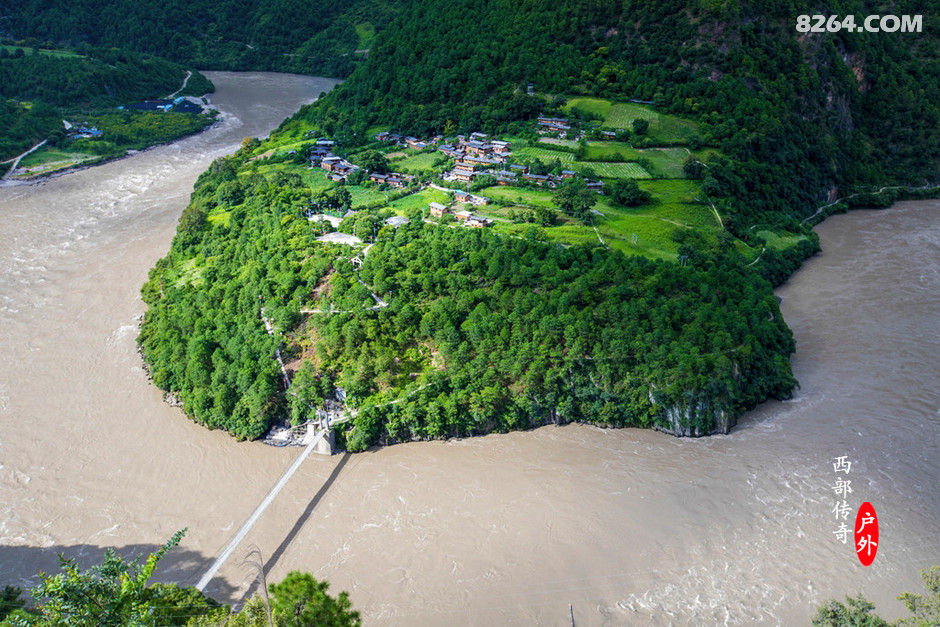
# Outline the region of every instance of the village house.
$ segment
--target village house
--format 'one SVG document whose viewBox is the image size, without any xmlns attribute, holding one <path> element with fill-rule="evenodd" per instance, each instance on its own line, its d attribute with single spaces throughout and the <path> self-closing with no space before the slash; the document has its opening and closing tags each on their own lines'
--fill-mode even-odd
<svg viewBox="0 0 940 627">
<path fill-rule="evenodd" d="M 523 175 L 523 179 L 537 184 L 541 186 L 550 183 L 551 179 L 549 175 L 539 175 L 527 173 Z"/>
<path fill-rule="evenodd" d="M 438 150 L 448 157 L 453 158 L 461 158 L 464 153 L 452 145 L 447 144 L 439 146 Z"/>
<path fill-rule="evenodd" d="M 483 228 L 491 225 L 493 221 L 491 219 L 474 215 L 472 215 L 466 220 L 465 225 L 472 228 Z"/>
<path fill-rule="evenodd" d="M 506 155 L 510 153 L 511 149 L 511 143 L 509 142 L 498 140 L 493 140 L 491 144 L 495 153 L 502 155 Z"/>
<path fill-rule="evenodd" d="M 390 134 L 388 131 L 384 131 L 377 134 L 376 133 L 375 139 L 379 141 L 385 142 L 388 141 Z"/>
<path fill-rule="evenodd" d="M 510 166 L 510 170 L 518 173 L 523 175 L 529 173 L 529 167 L 524 165 L 518 165 L 514 164 Z"/>
<path fill-rule="evenodd" d="M 321 168 L 331 172 L 337 169 L 337 166 L 344 160 L 340 157 L 332 156 L 330 157 L 326 157 L 321 160 Z"/>
<path fill-rule="evenodd" d="M 386 183 L 390 186 L 396 188 L 401 188 L 405 186 L 404 180 L 398 176 L 394 175 L 389 175 L 386 179 Z"/>
<path fill-rule="evenodd" d="M 587 182 L 587 189 L 599 192 L 603 191 L 604 182 L 599 180 L 600 181 Z"/>
<path fill-rule="evenodd" d="M 616 139 L 617 135 L 615 131 L 602 130 L 600 132 L 603 137 L 610 139 Z"/>
<path fill-rule="evenodd" d="M 562 170 L 561 175 L 562 179 L 570 179 L 574 178 L 576 174 L 574 171 L 568 170 Z"/>
<path fill-rule="evenodd" d="M 456 202 L 469 202 L 470 198 L 470 193 L 462 190 L 454 190 L 454 198 Z"/>
<path fill-rule="evenodd" d="M 441 218 L 445 214 L 450 212 L 448 207 L 440 203 L 433 202 L 429 204 L 430 210 L 430 215 L 434 217 Z"/>
<path fill-rule="evenodd" d="M 464 144 L 464 146 L 468 152 L 478 156 L 483 156 L 489 154 L 493 151 L 493 146 L 490 144 L 486 144 L 475 141 L 469 141 Z"/>
<path fill-rule="evenodd" d="M 472 182 L 473 178 L 476 176 L 476 172 L 468 171 L 460 169 L 455 169 L 452 174 L 454 179 L 463 182 Z"/>
<path fill-rule="evenodd" d="M 369 176 L 369 180 L 375 183 L 380 184 L 386 183 L 388 175 L 380 173 L 371 173 Z"/>
<path fill-rule="evenodd" d="M 472 212 L 468 211 L 462 211 L 454 213 L 458 222 L 464 222 L 468 220 L 473 216 Z"/>
<path fill-rule="evenodd" d="M 479 132 L 474 132 L 470 134 L 469 139 L 470 141 L 481 142 L 485 142 L 487 138 L 487 135 Z"/>
<path fill-rule="evenodd" d="M 515 185 L 517 182 L 516 174 L 512 172 L 503 170 L 497 172 L 497 185 L 508 186 Z"/>
</svg>

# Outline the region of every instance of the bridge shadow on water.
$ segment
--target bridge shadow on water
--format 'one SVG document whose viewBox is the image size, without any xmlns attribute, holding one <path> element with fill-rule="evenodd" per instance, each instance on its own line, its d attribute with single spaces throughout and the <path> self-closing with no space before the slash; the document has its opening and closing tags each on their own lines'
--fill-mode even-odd
<svg viewBox="0 0 940 627">
<path fill-rule="evenodd" d="M 283 555 L 293 542 L 297 535 L 307 522 L 318 505 L 334 483 L 351 457 L 350 453 L 343 453 L 341 458 L 319 489 L 313 496 L 302 513 L 298 518 L 291 529 L 264 564 L 263 573 L 266 578 Z M 246 593 L 244 599 L 249 599 L 258 589 L 259 581 L 255 580 Z"/>
</svg>

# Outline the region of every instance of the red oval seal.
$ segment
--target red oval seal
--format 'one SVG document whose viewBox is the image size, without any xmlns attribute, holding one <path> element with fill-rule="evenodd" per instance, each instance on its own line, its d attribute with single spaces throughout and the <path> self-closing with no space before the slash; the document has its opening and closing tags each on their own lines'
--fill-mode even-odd
<svg viewBox="0 0 940 627">
<path fill-rule="evenodd" d="M 862 565 L 867 567 L 872 564 L 877 552 L 879 536 L 877 516 L 874 508 L 870 502 L 865 502 L 860 507 L 856 515 L 854 538 L 857 555 Z"/>
</svg>

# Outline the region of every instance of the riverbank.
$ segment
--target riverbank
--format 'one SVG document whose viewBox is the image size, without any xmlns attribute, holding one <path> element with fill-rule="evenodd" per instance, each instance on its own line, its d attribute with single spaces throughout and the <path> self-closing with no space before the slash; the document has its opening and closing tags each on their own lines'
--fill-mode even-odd
<svg viewBox="0 0 940 627">
<path fill-rule="evenodd" d="M 83 160 L 74 164 L 43 171 L 38 171 L 25 176 L 16 172 L 23 169 L 11 167 L 0 180 L 0 187 L 10 187 L 41 184 L 53 178 L 114 162 L 163 146 L 169 145 L 209 130 L 221 122 L 217 117 L 219 111 L 212 105 L 206 107 L 204 113 L 199 115 L 209 115 L 213 119 L 198 130 L 179 135 L 167 141 L 157 141 L 139 149 L 129 148 L 123 148 L 124 153 L 113 155 L 104 155 Z M 19 159 L 33 152 L 43 144 L 41 144 L 16 158 L 18 165 Z"/>
</svg>

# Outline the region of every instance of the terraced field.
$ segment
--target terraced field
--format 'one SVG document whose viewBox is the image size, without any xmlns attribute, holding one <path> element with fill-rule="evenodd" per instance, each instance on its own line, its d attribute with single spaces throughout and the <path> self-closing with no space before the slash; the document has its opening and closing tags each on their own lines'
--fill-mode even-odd
<svg viewBox="0 0 940 627">
<path fill-rule="evenodd" d="M 645 179 L 651 178 L 650 173 L 637 163 L 629 162 L 618 163 L 600 162 L 574 162 L 575 168 L 590 168 L 594 170 L 598 176 L 606 178 Z"/>
<path fill-rule="evenodd" d="M 525 147 L 518 150 L 513 151 L 513 156 L 531 159 L 537 158 L 546 163 L 549 163 L 557 159 L 564 164 L 570 164 L 574 162 L 575 158 L 574 154 L 566 152 L 551 150 L 546 148 L 530 147 Z"/>
<path fill-rule="evenodd" d="M 660 141 L 677 143 L 686 141 L 697 133 L 696 127 L 694 123 L 671 116 L 661 114 L 648 107 L 631 103 L 619 103 L 612 105 L 602 125 L 609 128 L 624 129 L 631 129 L 633 119 L 644 119 L 649 120 L 650 124 L 648 135 Z"/>
</svg>

